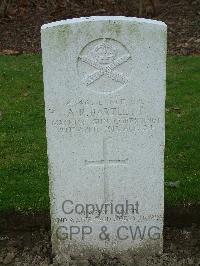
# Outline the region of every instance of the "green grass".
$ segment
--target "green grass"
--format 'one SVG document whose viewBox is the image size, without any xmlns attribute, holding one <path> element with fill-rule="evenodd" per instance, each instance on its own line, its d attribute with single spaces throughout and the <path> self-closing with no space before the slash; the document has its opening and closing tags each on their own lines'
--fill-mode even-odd
<svg viewBox="0 0 200 266">
<path fill-rule="evenodd" d="M 173 181 L 180 180 L 180 186 L 178 189 L 174 189 L 166 187 L 165 192 L 165 198 L 167 203 L 172 204 L 182 203 L 187 204 L 195 204 L 200 203 L 200 57 L 172 57 L 168 59 L 167 82 L 167 96 L 166 107 L 168 112 L 166 114 L 166 142 L 165 165 L 165 179 L 168 180 Z"/>
<path fill-rule="evenodd" d="M 38 55 L 25 55 L 17 57 L 3 56 L 0 57 L 0 111 L 2 115 L 0 122 L 0 211 L 25 211 L 25 212 L 46 210 L 49 208 L 47 163 L 45 129 L 42 73 L 41 57 Z M 180 186 L 176 188 L 165 187 L 165 199 L 167 204 L 171 205 L 183 203 L 190 204 L 195 204 L 200 202 L 200 117 L 200 57 L 169 57 L 168 62 L 167 80 L 166 145 L 165 168 L 165 177 L 166 181 L 173 181 L 180 180 Z"/>
<path fill-rule="evenodd" d="M 0 57 L 0 110 L 2 113 L 2 119 L 0 123 L 0 210 L 15 210 L 19 211 L 24 210 L 28 211 L 35 210 L 42 210 L 47 209 L 49 205 L 48 192 L 48 180 L 47 167 L 46 144 L 45 133 L 44 110 L 43 94 L 42 71 L 41 60 L 40 56 L 34 55 L 28 55 L 24 56 L 14 57 L 4 56 Z"/>
</svg>

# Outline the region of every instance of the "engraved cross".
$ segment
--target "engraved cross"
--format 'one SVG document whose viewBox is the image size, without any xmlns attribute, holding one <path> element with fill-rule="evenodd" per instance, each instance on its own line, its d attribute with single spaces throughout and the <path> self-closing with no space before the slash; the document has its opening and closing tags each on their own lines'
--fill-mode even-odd
<svg viewBox="0 0 200 266">
<path fill-rule="evenodd" d="M 103 158 L 102 160 L 92 161 L 85 160 L 85 165 L 88 166 L 92 166 L 97 167 L 102 166 L 103 168 L 104 186 L 104 198 L 105 202 L 108 202 L 109 198 L 109 178 L 107 172 L 107 168 L 110 166 L 118 165 L 127 166 L 128 158 L 122 160 L 118 159 L 114 160 L 108 159 L 107 153 L 107 142 L 109 138 L 104 138 L 103 141 Z"/>
</svg>

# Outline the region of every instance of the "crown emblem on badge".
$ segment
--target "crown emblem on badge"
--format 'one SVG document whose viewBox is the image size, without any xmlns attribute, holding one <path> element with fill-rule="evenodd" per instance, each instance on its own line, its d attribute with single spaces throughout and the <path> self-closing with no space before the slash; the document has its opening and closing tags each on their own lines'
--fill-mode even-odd
<svg viewBox="0 0 200 266">
<path fill-rule="evenodd" d="M 110 45 L 104 41 L 104 42 L 98 45 L 94 48 L 93 53 L 96 58 L 97 61 L 101 64 L 110 64 L 116 57 L 117 53 L 115 49 Z"/>
</svg>

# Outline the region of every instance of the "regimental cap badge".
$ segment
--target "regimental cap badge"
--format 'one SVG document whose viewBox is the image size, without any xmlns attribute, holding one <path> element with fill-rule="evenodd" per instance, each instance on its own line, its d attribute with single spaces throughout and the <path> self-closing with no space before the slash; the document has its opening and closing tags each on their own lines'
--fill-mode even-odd
<svg viewBox="0 0 200 266">
<path fill-rule="evenodd" d="M 100 39 L 94 41 L 90 43 L 83 49 L 79 55 L 79 62 L 84 63 L 91 67 L 89 69 L 84 67 L 84 73 L 85 75 L 83 79 L 83 83 L 87 86 L 91 85 L 93 83 L 101 78 L 108 78 L 108 79 L 118 83 L 124 84 L 128 83 L 129 79 L 128 78 L 128 74 L 124 72 L 123 67 L 119 71 L 116 69 L 132 58 L 127 49 L 121 44 L 115 40 L 111 39 L 105 39 L 100 38 Z"/>
</svg>

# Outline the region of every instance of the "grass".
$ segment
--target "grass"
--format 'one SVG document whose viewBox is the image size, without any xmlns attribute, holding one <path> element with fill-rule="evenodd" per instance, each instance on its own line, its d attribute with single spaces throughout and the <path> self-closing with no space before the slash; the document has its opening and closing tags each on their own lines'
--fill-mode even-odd
<svg viewBox="0 0 200 266">
<path fill-rule="evenodd" d="M 0 56 L 0 172 L 0 211 L 20 211 L 27 212 L 48 210 L 49 206 L 48 189 L 48 182 L 45 129 L 42 73 L 41 57 L 38 55 L 23 55 L 18 57 L 4 56 Z M 200 145 L 200 57 L 170 57 L 168 60 L 167 83 L 166 122 L 166 143 L 165 166 L 165 177 L 166 181 L 180 181 L 180 185 L 177 189 L 166 186 L 165 191 L 165 200 L 167 204 L 172 205 L 184 203 L 187 204 L 196 204 L 200 202 L 200 165 L 199 161 Z"/>
<path fill-rule="evenodd" d="M 184 203 L 185 204 L 195 204 L 200 203 L 200 57 L 172 57 L 168 59 L 167 82 L 167 96 L 166 107 L 168 112 L 166 114 L 166 142 L 165 165 L 165 179 L 171 181 L 180 181 L 180 187 L 177 189 L 173 189 L 166 187 L 165 194 L 166 202 L 170 204 Z"/>
<path fill-rule="evenodd" d="M 34 210 L 42 210 L 47 209 L 49 205 L 48 192 L 48 181 L 47 166 L 46 145 L 45 132 L 44 111 L 43 92 L 42 73 L 41 60 L 40 56 L 34 55 L 25 55 L 27 56 L 12 57 L 4 56 L 0 58 L 0 96 L 0 110 L 2 113 L 2 119 L 0 122 L 0 183 L 0 210 L 14 210 L 19 211 L 24 210 L 29 211 Z"/>
</svg>

